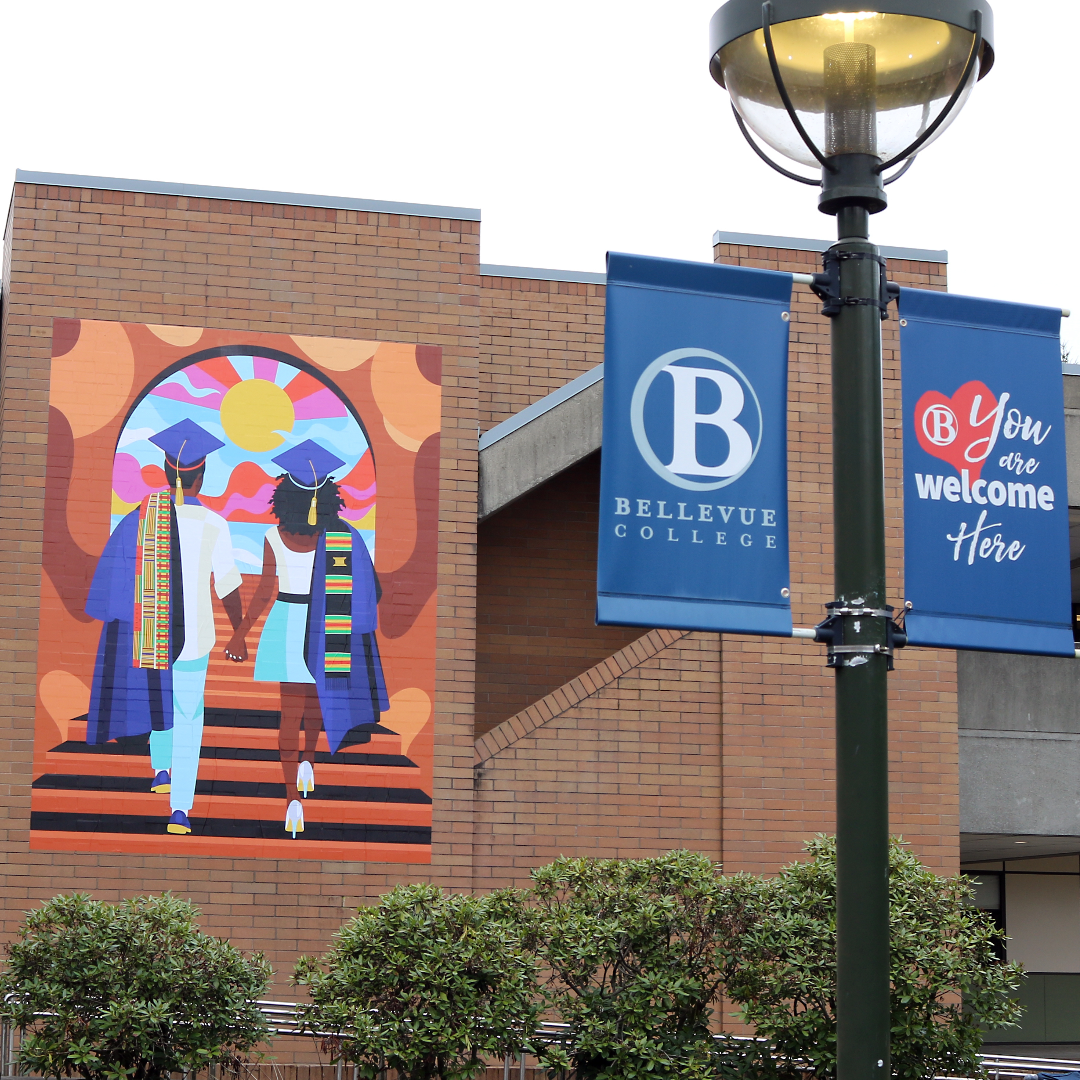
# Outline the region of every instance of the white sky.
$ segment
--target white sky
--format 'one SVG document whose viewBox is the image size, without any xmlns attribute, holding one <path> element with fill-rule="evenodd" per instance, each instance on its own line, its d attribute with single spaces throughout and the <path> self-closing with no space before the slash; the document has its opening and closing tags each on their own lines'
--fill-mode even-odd
<svg viewBox="0 0 1080 1080">
<path fill-rule="evenodd" d="M 21 4 L 4 4 L 4 122 L 0 142 L 0 176 L 9 184 L 16 168 L 271 189 L 478 207 L 483 210 L 483 262 L 601 271 L 607 249 L 708 261 L 714 229 L 832 239 L 833 220 L 816 211 L 816 192 L 771 173 L 746 147 L 732 120 L 726 95 L 707 75 L 708 21 L 719 0 L 552 0 L 539 4 L 500 0 L 392 0 L 287 4 L 269 0 L 190 0 L 185 5 L 117 2 Z M 1073 50 L 1080 34 L 1080 4 L 1072 0 L 995 0 L 997 62 L 952 128 L 889 190 L 892 206 L 872 221 L 878 243 L 949 249 L 952 291 L 1074 308 L 1063 334 L 1080 355 L 1080 274 L 1077 267 L 1077 90 Z"/>
</svg>

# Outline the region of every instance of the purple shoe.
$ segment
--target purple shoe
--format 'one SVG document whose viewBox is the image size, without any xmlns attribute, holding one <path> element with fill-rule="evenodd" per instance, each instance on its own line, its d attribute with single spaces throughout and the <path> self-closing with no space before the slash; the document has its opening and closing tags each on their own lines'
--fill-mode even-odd
<svg viewBox="0 0 1080 1080">
<path fill-rule="evenodd" d="M 157 773 L 151 785 L 151 793 L 171 793 L 171 777 L 169 771 L 163 770 Z"/>
<path fill-rule="evenodd" d="M 192 831 L 187 814 L 181 810 L 174 810 L 167 826 L 167 832 L 173 834 L 188 834 Z"/>
</svg>

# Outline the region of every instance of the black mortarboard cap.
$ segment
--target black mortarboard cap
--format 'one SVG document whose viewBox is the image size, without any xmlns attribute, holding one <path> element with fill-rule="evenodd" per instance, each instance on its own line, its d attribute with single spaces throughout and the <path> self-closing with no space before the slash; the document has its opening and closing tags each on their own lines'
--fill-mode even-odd
<svg viewBox="0 0 1080 1080">
<path fill-rule="evenodd" d="M 170 462 L 183 468 L 191 468 L 201 463 L 208 454 L 224 446 L 224 442 L 208 432 L 192 420 L 185 418 L 176 424 L 150 437 L 150 441 L 163 450 Z"/>
<path fill-rule="evenodd" d="M 347 463 L 313 440 L 306 440 L 274 457 L 272 461 L 282 467 L 298 485 L 309 488 L 320 486 L 330 473 Z"/>
</svg>

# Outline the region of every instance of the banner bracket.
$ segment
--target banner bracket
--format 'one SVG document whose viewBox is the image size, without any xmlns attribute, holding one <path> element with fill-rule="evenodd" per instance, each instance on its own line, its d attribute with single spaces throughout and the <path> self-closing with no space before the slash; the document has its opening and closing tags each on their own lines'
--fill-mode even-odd
<svg viewBox="0 0 1080 1080">
<path fill-rule="evenodd" d="M 857 666 L 865 662 L 870 655 L 886 655 L 888 659 L 888 670 L 894 670 L 894 651 L 907 645 L 907 633 L 893 619 L 893 609 L 890 605 L 883 608 L 846 604 L 840 600 L 825 604 L 829 614 L 826 619 L 814 628 L 815 640 L 827 644 L 827 667 Z M 852 618 L 885 619 L 885 643 L 857 644 L 845 640 L 845 621 Z"/>
<path fill-rule="evenodd" d="M 823 302 L 821 313 L 829 317 L 836 317 L 844 306 L 876 306 L 883 321 L 888 319 L 888 304 L 899 298 L 900 286 L 887 280 L 885 257 L 871 252 L 849 251 L 840 251 L 830 247 L 822 255 L 824 273 L 814 274 L 810 287 Z M 847 260 L 868 260 L 878 262 L 880 270 L 879 299 L 842 296 L 840 286 L 840 263 Z"/>
</svg>

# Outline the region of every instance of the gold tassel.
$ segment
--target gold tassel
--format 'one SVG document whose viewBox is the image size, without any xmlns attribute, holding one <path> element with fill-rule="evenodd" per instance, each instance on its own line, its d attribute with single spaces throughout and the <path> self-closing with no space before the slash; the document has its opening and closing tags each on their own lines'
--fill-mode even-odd
<svg viewBox="0 0 1080 1080">
<path fill-rule="evenodd" d="M 188 440 L 184 440 L 177 454 L 175 464 L 176 473 L 175 490 L 175 505 L 178 507 L 183 507 L 184 503 L 183 489 L 180 476 L 181 456 Z"/>
<path fill-rule="evenodd" d="M 307 522 L 310 527 L 315 527 L 317 523 L 317 497 L 319 486 L 319 482 L 318 475 L 312 462 L 309 460 L 309 466 L 312 470 L 313 480 L 315 485 L 308 514 Z"/>
</svg>

